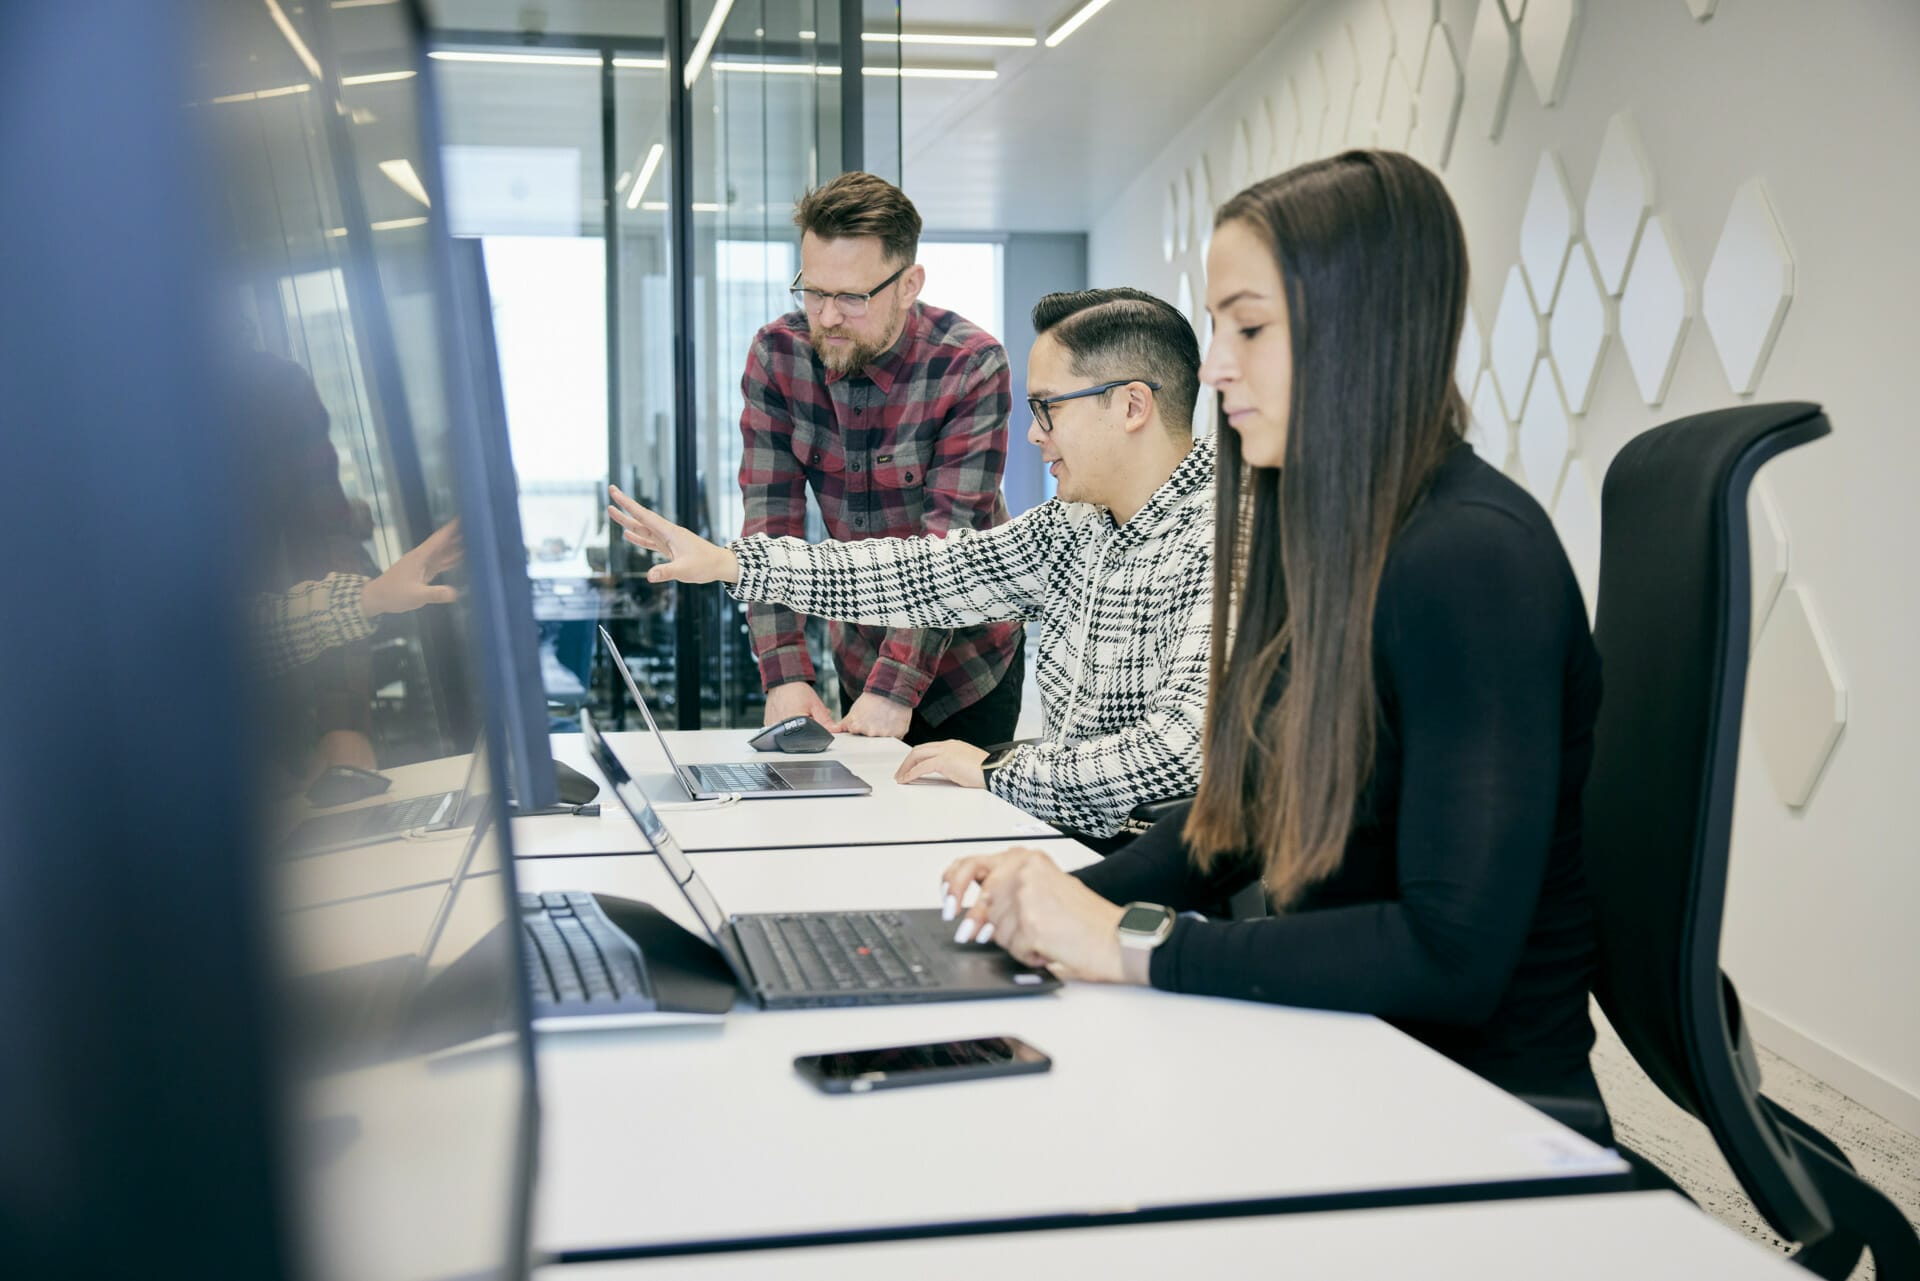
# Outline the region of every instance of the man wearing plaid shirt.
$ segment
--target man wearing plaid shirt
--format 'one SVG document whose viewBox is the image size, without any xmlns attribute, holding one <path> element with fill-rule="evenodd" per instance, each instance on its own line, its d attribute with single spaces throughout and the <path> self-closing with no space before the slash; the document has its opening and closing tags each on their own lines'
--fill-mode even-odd
<svg viewBox="0 0 1920 1281">
<path fill-rule="evenodd" d="M 1136 806 L 1190 795 L 1197 788 L 1208 679 L 1214 522 L 1214 441 L 1191 432 L 1200 358 L 1192 326 L 1173 306 L 1135 289 L 1098 289 L 1046 296 L 1033 310 L 1036 339 L 1029 360 L 1030 441 L 1039 447 L 1058 483 L 1058 497 L 1001 526 L 926 537 L 807 544 L 793 538 L 746 537 L 720 549 L 663 520 L 614 489 L 610 514 L 631 542 L 669 558 L 648 571 L 650 581 L 725 582 L 739 599 L 782 602 L 811 614 L 877 623 L 956 627 L 1002 618 L 1038 618 L 1041 628 L 1035 663 L 1045 719 L 1045 737 L 987 752 L 965 742 L 931 742 L 915 747 L 896 774 L 905 783 L 936 776 L 962 786 L 982 787 L 1105 848 L 1114 848 Z"/>
<path fill-rule="evenodd" d="M 744 376 L 742 485 L 746 535 L 805 536 L 806 490 L 811 487 L 829 535 L 837 541 L 942 534 L 1003 524 L 1009 516 L 1000 489 L 1005 464 L 1010 390 L 1006 355 L 999 342 L 954 313 L 917 302 L 925 271 L 914 263 L 921 220 L 904 193 L 873 175 L 850 172 L 807 194 L 796 206 L 802 267 L 792 286 L 799 309 L 763 327 L 752 342 Z M 781 604 L 749 605 L 750 635 L 767 695 L 766 724 L 805 714 L 838 731 L 925 742 L 936 737 L 987 746 L 1013 737 L 1024 674 L 1021 627 L 1010 621 L 954 629 L 833 624 L 829 632 L 842 690 L 854 698 L 844 717 L 835 719 L 812 687 L 814 671 L 799 615 Z"/>
</svg>

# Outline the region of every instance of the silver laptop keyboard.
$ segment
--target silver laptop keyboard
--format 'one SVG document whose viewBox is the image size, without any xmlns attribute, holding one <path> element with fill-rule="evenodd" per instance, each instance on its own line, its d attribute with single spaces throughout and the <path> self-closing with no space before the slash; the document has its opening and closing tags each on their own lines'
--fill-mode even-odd
<svg viewBox="0 0 1920 1281">
<path fill-rule="evenodd" d="M 895 912 L 754 915 L 735 919 L 736 932 L 755 934 L 764 942 L 778 969 L 778 984 L 766 982 L 767 988 L 796 991 L 860 991 L 897 990 L 938 985 L 930 962 L 911 939 L 903 918 Z"/>
<path fill-rule="evenodd" d="M 694 766 L 693 771 L 697 782 L 702 790 L 726 792 L 764 791 L 770 789 L 788 790 L 790 785 L 769 767 L 753 765 L 721 764 Z"/>
</svg>

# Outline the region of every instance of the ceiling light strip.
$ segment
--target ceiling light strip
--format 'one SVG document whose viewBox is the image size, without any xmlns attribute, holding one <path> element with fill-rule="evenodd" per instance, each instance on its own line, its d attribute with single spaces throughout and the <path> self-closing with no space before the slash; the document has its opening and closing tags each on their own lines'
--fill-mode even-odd
<svg viewBox="0 0 1920 1281">
<path fill-rule="evenodd" d="M 641 165 L 638 175 L 629 191 L 626 200 L 626 209 L 633 210 L 640 206 L 641 198 L 659 166 L 664 153 L 664 143 L 654 142 Z"/>
<path fill-rule="evenodd" d="M 1109 4 L 1111 0 L 1089 0 L 1085 4 L 1052 31 L 1045 39 L 1045 47 L 1056 48 L 1083 25 Z"/>
</svg>

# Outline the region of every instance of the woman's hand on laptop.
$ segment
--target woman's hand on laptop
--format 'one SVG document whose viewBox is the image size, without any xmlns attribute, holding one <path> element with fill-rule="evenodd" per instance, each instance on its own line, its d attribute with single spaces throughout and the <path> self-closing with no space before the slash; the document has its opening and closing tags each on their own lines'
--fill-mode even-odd
<svg viewBox="0 0 1920 1281">
<path fill-rule="evenodd" d="M 625 541 L 665 557 L 665 561 L 650 568 L 647 574 L 648 582 L 735 583 L 739 580 L 738 562 L 730 550 L 716 545 L 650 511 L 616 487 L 609 485 L 611 502 L 607 510 L 611 519 L 623 529 Z"/>
<path fill-rule="evenodd" d="M 1125 908 L 1109 902 L 1065 872 L 1045 852 L 1017 846 L 993 855 L 963 857 L 950 865 L 943 877 L 941 893 L 943 917 L 958 920 L 955 942 L 997 943 L 1023 964 L 1046 968 L 1062 980 L 1124 982 L 1118 927 Z M 980 887 L 972 905 L 963 907 L 970 886 Z"/>
</svg>

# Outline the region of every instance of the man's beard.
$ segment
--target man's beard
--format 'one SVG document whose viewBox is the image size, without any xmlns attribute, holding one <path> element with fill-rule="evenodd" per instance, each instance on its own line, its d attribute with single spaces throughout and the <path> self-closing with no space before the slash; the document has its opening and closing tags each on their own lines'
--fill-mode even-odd
<svg viewBox="0 0 1920 1281">
<path fill-rule="evenodd" d="M 893 345 L 891 340 L 875 343 L 864 342 L 843 330 L 826 330 L 814 329 L 810 335 L 824 365 L 835 374 L 843 374 L 864 368 Z M 825 341 L 830 336 L 843 336 L 850 340 L 846 346 L 834 347 Z"/>
</svg>

